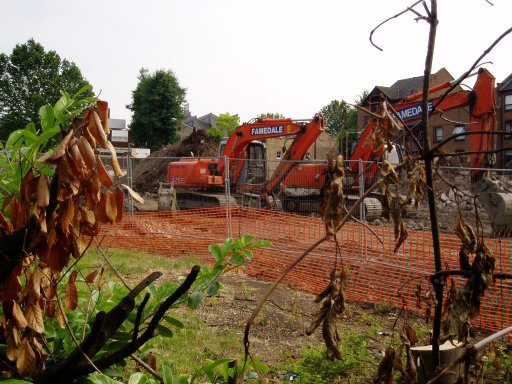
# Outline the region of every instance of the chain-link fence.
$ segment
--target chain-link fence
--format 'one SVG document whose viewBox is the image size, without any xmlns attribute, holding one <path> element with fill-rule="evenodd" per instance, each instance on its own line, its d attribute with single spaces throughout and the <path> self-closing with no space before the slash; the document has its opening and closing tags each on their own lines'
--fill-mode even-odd
<svg viewBox="0 0 512 384">
<path fill-rule="evenodd" d="M 251 165 L 245 160 L 225 159 L 225 166 L 228 170 L 225 185 L 217 190 L 207 192 L 223 195 L 221 200 L 234 203 L 206 209 L 181 210 L 177 212 L 139 211 L 132 208 L 132 214 L 125 217 L 120 225 L 106 227 L 105 245 L 123 248 L 138 249 L 172 257 L 193 256 L 209 260 L 208 245 L 222 242 L 225 238 L 248 234 L 273 241 L 274 247 L 258 251 L 247 269 L 248 273 L 263 279 L 274 279 L 299 255 L 325 235 L 325 228 L 320 215 L 321 190 L 325 180 L 325 162 L 310 161 L 282 163 L 259 160 Z M 370 196 L 374 201 L 360 206 L 358 217 L 368 219 L 364 225 L 356 221 L 348 222 L 338 234 L 338 246 L 331 240 L 320 243 L 287 277 L 285 283 L 296 288 L 316 292 L 324 288 L 331 270 L 336 261 L 344 264 L 351 275 L 346 294 L 349 299 L 373 303 L 386 303 L 425 313 L 430 304 L 420 299 L 428 296 L 430 287 L 428 277 L 435 269 L 428 206 L 424 203 L 405 220 L 410 235 L 398 252 L 394 252 L 395 240 L 393 225 L 378 217 L 379 199 L 375 196 Z M 489 221 L 484 209 L 475 216 L 475 201 L 470 195 L 472 186 L 481 174 L 472 168 L 436 168 L 435 184 L 441 234 L 442 263 L 446 269 L 459 269 L 459 256 L 460 242 L 454 232 L 456 221 L 462 218 L 475 227 Z M 512 283 L 505 279 L 496 281 L 486 294 L 478 325 L 483 328 L 496 330 L 512 325 Z M 134 159 L 126 158 L 126 182 L 137 190 L 141 166 L 146 170 L 158 169 L 162 177 L 146 176 L 144 193 L 148 199 L 157 198 L 157 186 L 160 181 L 168 182 L 167 165 L 171 159 Z M 345 178 L 345 189 L 348 205 L 357 200 L 379 174 L 375 163 L 349 163 Z M 512 272 L 512 242 L 506 238 L 486 238 L 486 243 L 496 259 L 496 271 L 505 274 Z M 490 176 L 504 189 L 511 187 L 512 171 L 504 169 L 492 171 Z M 403 183 L 396 187 L 397 194 L 407 194 L 409 182 L 405 177 Z M 465 280 L 454 276 L 453 281 L 460 286 Z"/>
</svg>

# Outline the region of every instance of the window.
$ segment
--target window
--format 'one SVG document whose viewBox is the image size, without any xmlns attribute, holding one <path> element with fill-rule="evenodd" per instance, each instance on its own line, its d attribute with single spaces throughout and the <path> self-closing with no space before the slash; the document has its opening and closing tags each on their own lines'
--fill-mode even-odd
<svg viewBox="0 0 512 384">
<path fill-rule="evenodd" d="M 455 126 L 454 131 L 453 129 L 452 135 L 460 134 L 465 132 L 465 128 L 462 124 L 461 126 Z M 465 135 L 462 135 L 457 137 L 453 140 L 458 141 L 464 141 L 465 139 Z"/>
<path fill-rule="evenodd" d="M 504 166 L 505 168 L 509 168 L 512 167 L 512 151 L 505 151 L 504 154 Z"/>
<path fill-rule="evenodd" d="M 434 140 L 435 142 L 439 142 L 443 140 L 443 128 L 441 127 L 435 127 L 434 130 Z"/>
<path fill-rule="evenodd" d="M 505 121 L 504 130 L 504 131 L 508 133 L 509 134 L 504 137 L 508 139 L 512 138 L 512 121 L 508 120 L 510 121 Z"/>
<path fill-rule="evenodd" d="M 276 155 L 276 159 L 278 160 L 282 160 L 280 159 L 282 158 L 281 151 L 277 151 Z"/>
<path fill-rule="evenodd" d="M 506 95 L 505 98 L 505 102 L 504 109 L 507 110 L 512 110 L 512 95 Z"/>
</svg>

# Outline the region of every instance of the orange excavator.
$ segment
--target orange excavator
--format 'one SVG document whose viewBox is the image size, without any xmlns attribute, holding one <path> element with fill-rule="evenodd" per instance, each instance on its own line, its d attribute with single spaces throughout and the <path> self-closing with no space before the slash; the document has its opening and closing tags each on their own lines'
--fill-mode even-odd
<svg viewBox="0 0 512 384">
<path fill-rule="evenodd" d="M 218 158 L 184 158 L 168 163 L 168 181 L 176 190 L 178 206 L 181 209 L 243 205 L 281 209 L 281 201 L 275 196 L 276 187 L 294 169 L 295 161 L 304 159 L 308 150 L 324 130 L 323 117 L 319 113 L 311 120 L 274 119 L 262 118 L 254 119 L 236 128 L 227 141 L 220 144 Z M 268 177 L 266 145 L 260 140 L 293 136 L 293 140 L 270 179 Z M 231 191 L 229 199 L 225 193 L 228 185 Z"/>
<path fill-rule="evenodd" d="M 468 126 L 470 134 L 468 133 L 471 171 L 471 192 L 476 195 L 489 216 L 494 236 L 510 236 L 512 232 L 512 192 L 489 172 L 480 169 L 493 167 L 492 152 L 495 148 L 495 116 L 496 112 L 495 89 L 495 79 L 490 72 L 482 68 L 479 72 L 472 90 L 452 92 L 444 98 L 434 97 L 429 100 L 428 107 L 431 113 L 442 113 L 459 108 L 468 107 L 470 115 Z M 367 184 L 372 184 L 378 169 L 376 161 L 384 155 L 393 155 L 395 164 L 401 161 L 403 150 L 399 145 L 393 145 L 391 153 L 386 153 L 384 148 L 377 149 L 372 138 L 378 119 L 372 118 L 362 132 L 355 148 L 347 164 L 347 184 L 346 188 L 349 202 L 359 197 L 350 193 L 359 186 L 359 177 L 362 173 Z M 281 196 L 286 196 L 283 200 L 283 206 L 299 207 L 307 201 L 311 204 L 311 195 L 318 196 L 324 182 L 324 166 L 315 164 L 303 164 L 298 166 L 299 172 L 291 172 L 281 183 Z M 421 119 L 422 111 L 422 92 L 408 96 L 390 107 L 398 124 L 413 122 Z M 382 208 L 376 198 L 370 198 L 362 202 L 368 221 L 380 216 Z M 446 82 L 430 89 L 429 94 L 437 93 L 450 87 L 452 83 Z M 294 191 L 304 191 L 306 187 L 309 192 L 302 194 Z"/>
</svg>

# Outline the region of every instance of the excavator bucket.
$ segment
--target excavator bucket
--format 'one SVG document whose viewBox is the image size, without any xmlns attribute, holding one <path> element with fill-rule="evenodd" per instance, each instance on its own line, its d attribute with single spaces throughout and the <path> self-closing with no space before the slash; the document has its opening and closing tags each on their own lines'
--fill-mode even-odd
<svg viewBox="0 0 512 384">
<path fill-rule="evenodd" d="M 485 176 L 478 182 L 473 185 L 473 193 L 477 193 L 480 202 L 487 213 L 490 222 L 492 227 L 492 237 L 512 237 L 512 190 L 501 181 L 498 179 Z"/>
<path fill-rule="evenodd" d="M 164 183 L 160 182 L 158 192 L 158 211 L 168 211 L 177 212 L 177 200 L 176 191 L 173 184 L 169 183 Z"/>
</svg>

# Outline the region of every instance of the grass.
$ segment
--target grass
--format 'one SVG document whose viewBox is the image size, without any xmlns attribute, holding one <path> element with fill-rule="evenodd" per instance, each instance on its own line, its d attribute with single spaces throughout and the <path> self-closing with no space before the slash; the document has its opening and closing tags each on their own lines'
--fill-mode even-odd
<svg viewBox="0 0 512 384">
<path fill-rule="evenodd" d="M 223 358 L 236 358 L 240 359 L 243 353 L 242 335 L 232 331 L 211 329 L 195 314 L 191 310 L 187 310 L 181 318 L 185 326 L 184 328 L 175 332 L 172 338 L 165 338 L 157 337 L 145 346 L 144 353 L 152 353 L 159 357 L 160 361 L 168 361 L 173 370 L 182 374 L 193 374 L 195 369 L 204 365 L 211 361 Z"/>
<path fill-rule="evenodd" d="M 316 383 L 326 383 L 371 382 L 381 359 L 380 351 L 383 347 L 398 342 L 397 335 L 392 339 L 381 315 L 389 312 L 393 308 L 384 301 L 371 311 L 358 313 L 354 316 L 349 312 L 350 322 L 341 321 L 338 326 L 340 338 L 339 348 L 343 359 L 331 361 L 323 344 L 305 348 L 295 355 L 283 349 L 281 362 L 274 362 L 271 367 L 271 377 L 279 382 Z M 173 309 L 170 315 L 180 320 L 185 326 L 181 329 L 172 327 L 173 337 L 158 336 L 150 341 L 138 352 L 139 356 L 145 357 L 151 354 L 157 357 L 159 363 L 168 362 L 174 372 L 178 374 L 193 375 L 196 370 L 207 365 L 212 361 L 223 358 L 232 358 L 243 361 L 242 329 L 231 330 L 208 326 L 195 311 L 183 307 Z M 105 255 L 97 250 L 91 250 L 78 262 L 78 267 L 84 271 L 84 275 L 101 265 L 109 265 L 117 271 L 129 285 L 133 286 L 146 276 L 149 272 L 157 270 L 173 276 L 172 281 L 187 274 L 193 265 L 200 264 L 197 259 L 192 257 L 173 259 L 137 251 L 112 250 Z M 510 348 L 501 348 L 487 368 L 506 381 L 512 376 L 512 363 Z M 218 297 L 210 297 L 202 305 L 208 305 L 208 311 L 219 311 L 228 310 Z M 244 299 L 253 299 L 254 293 L 250 285 L 243 283 L 241 289 Z M 431 330 L 426 326 L 415 327 L 419 338 L 426 338 Z M 263 314 L 256 319 L 255 324 L 265 325 L 267 319 Z M 134 363 L 129 363 L 124 372 L 133 371 Z M 395 331 L 399 332 L 403 325 L 403 321 L 398 321 Z M 294 299 L 293 314 L 300 312 Z M 114 280 L 116 275 L 110 271 L 107 278 Z M 389 333 L 382 336 L 382 330 Z"/>
<path fill-rule="evenodd" d="M 220 330 L 208 327 L 194 311 L 183 306 L 173 309 L 170 315 L 180 320 L 184 325 L 183 329 L 173 328 L 173 337 L 164 337 L 158 336 L 149 341 L 139 352 L 144 357 L 151 353 L 158 358 L 159 362 L 167 361 L 175 373 L 192 375 L 196 369 L 214 360 L 225 358 L 233 358 L 242 359 L 243 351 L 242 332 L 236 332 L 228 330 Z M 154 255 L 145 252 L 113 249 L 108 252 L 92 249 L 78 262 L 77 267 L 82 270 L 84 276 L 101 266 L 105 267 L 109 281 L 116 280 L 116 274 L 120 275 L 125 282 L 133 286 L 145 277 L 151 271 L 158 270 L 176 277 L 186 275 L 195 264 L 202 264 L 194 257 L 176 259 Z M 211 297 L 203 305 L 216 306 L 216 297 Z M 128 364 L 128 370 L 132 369 L 133 364 Z"/>
<path fill-rule="evenodd" d="M 99 266 L 105 266 L 107 270 L 109 265 L 113 267 L 122 277 L 131 280 L 140 280 L 146 276 L 150 271 L 158 270 L 176 275 L 183 275 L 188 273 L 194 265 L 202 263 L 196 258 L 191 257 L 183 258 L 172 258 L 150 254 L 145 252 L 139 251 L 124 250 L 112 249 L 108 251 L 101 251 L 97 249 L 93 249 L 88 252 L 80 261 L 78 265 L 80 269 L 93 269 Z"/>
<path fill-rule="evenodd" d="M 340 339 L 339 347 L 342 357 L 340 360 L 330 360 L 325 346 L 312 347 L 302 350 L 298 359 L 292 359 L 276 367 L 281 372 L 286 372 L 283 376 L 284 380 L 296 381 L 299 383 L 335 383 L 358 382 L 371 382 L 375 369 L 379 362 L 379 357 L 368 349 L 367 340 L 369 334 L 373 334 L 376 330 L 372 328 L 362 334 L 357 334 L 350 330 L 340 333 L 341 341 Z"/>
</svg>

